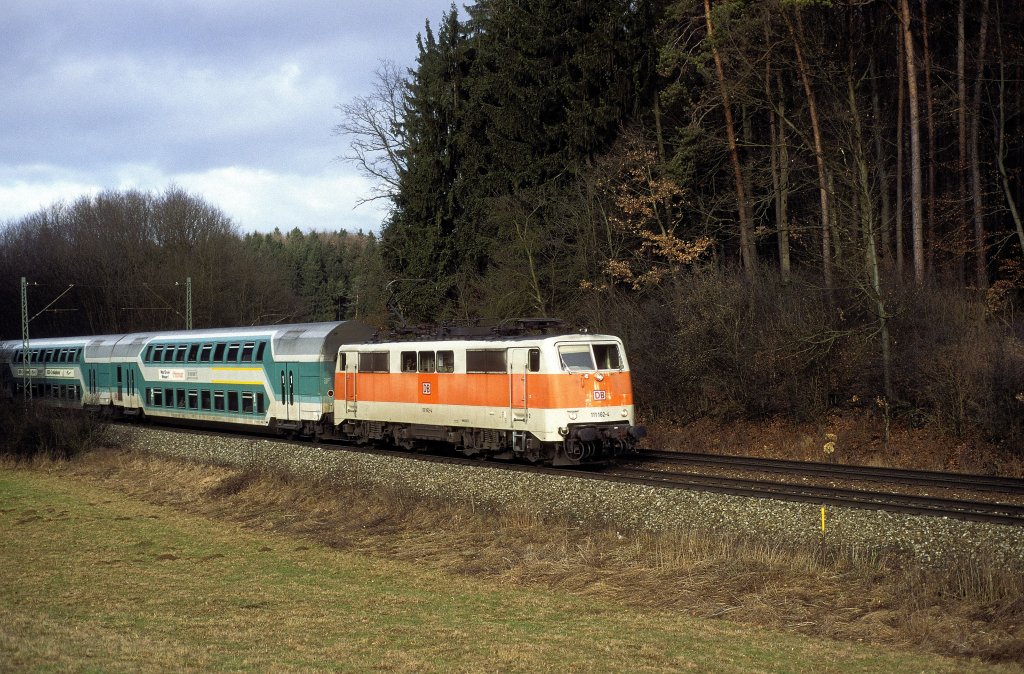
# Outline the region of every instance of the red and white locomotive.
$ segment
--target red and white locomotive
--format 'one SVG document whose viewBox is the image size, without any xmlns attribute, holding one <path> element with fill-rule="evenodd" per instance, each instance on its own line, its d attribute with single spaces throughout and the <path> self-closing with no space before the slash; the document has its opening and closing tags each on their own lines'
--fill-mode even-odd
<svg viewBox="0 0 1024 674">
<path fill-rule="evenodd" d="M 567 334 L 449 338 L 344 345 L 339 351 L 335 376 L 333 421 L 340 436 L 361 441 L 387 440 L 407 448 L 449 444 L 462 453 L 567 465 L 605 461 L 632 449 L 645 430 L 635 425 L 630 372 L 621 340 L 613 335 Z"/>
</svg>

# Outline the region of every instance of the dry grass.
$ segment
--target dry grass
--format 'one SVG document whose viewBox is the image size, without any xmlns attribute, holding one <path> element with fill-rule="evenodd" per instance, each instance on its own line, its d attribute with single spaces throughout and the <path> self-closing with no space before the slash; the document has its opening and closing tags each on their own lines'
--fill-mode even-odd
<svg viewBox="0 0 1024 674">
<path fill-rule="evenodd" d="M 496 525 L 506 542 L 518 541 L 562 551 L 554 559 L 538 553 L 542 579 L 510 583 L 509 567 L 525 565 L 513 559 L 503 563 L 476 539 L 486 537 L 486 521 L 452 512 L 428 513 L 422 506 L 395 500 L 390 507 L 359 494 L 334 495 L 281 480 L 108 454 L 73 465 L 39 465 L 35 471 L 0 465 L 0 598 L 0 671 L 474 671 L 529 672 L 706 671 L 727 672 L 776 671 L 1009 671 L 1013 668 L 803 637 L 741 626 L 725 621 L 694 620 L 678 610 L 664 611 L 608 600 L 597 579 L 583 594 L 544 584 L 554 577 L 581 579 L 568 566 L 599 564 L 606 573 L 618 562 L 601 552 L 600 541 L 568 533 L 557 543 L 532 519 L 516 515 Z M 444 571 L 479 553 L 477 577 Z M 336 520 L 338 499 L 350 505 L 355 522 Z M 368 549 L 369 555 L 319 545 L 314 538 L 352 549 Z M 126 491 L 151 494 L 161 505 L 128 495 Z M 440 525 L 437 531 L 416 531 L 411 525 Z M 468 543 L 468 548 L 437 549 L 453 543 Z M 493 558 L 499 569 L 485 568 L 484 558 Z M 442 523 L 452 519 L 463 534 Z"/>
<path fill-rule="evenodd" d="M 216 520 L 240 523 L 253 531 L 283 534 L 341 550 L 413 564 L 460 577 L 476 577 L 511 587 L 568 592 L 580 597 L 622 603 L 644 611 L 666 610 L 700 618 L 716 618 L 842 641 L 876 644 L 992 661 L 1024 663 L 1024 579 L 989 566 L 938 570 L 903 568 L 888 560 L 860 559 L 835 549 L 784 549 L 769 544 L 727 539 L 694 529 L 671 536 L 640 535 L 606 529 L 583 529 L 541 519 L 527 512 L 483 513 L 448 503 L 416 501 L 400 493 L 345 491 L 279 476 L 185 463 L 108 450 L 71 463 L 49 464 L 48 470 L 78 476 L 139 499 Z"/>
</svg>

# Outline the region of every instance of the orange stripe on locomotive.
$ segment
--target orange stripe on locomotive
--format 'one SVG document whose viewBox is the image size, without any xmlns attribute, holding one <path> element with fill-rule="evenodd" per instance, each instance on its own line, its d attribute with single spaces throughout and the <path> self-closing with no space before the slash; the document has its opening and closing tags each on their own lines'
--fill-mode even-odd
<svg viewBox="0 0 1024 674">
<path fill-rule="evenodd" d="M 344 401 L 347 393 L 350 401 L 386 403 L 409 403 L 479 407 L 507 407 L 511 405 L 510 377 L 526 377 L 527 407 L 533 409 L 563 409 L 619 407 L 633 404 L 631 381 L 629 371 L 621 372 L 604 372 L 600 381 L 594 374 L 567 373 L 547 374 L 539 373 L 517 374 L 408 373 L 335 373 L 335 400 Z"/>
</svg>

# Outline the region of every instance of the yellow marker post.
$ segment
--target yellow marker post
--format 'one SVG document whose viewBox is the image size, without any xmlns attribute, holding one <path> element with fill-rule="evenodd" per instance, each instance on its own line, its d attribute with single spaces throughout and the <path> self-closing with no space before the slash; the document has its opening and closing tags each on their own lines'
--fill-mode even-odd
<svg viewBox="0 0 1024 674">
<path fill-rule="evenodd" d="M 821 507 L 821 532 L 824 534 L 826 531 L 826 508 L 823 504 Z"/>
</svg>

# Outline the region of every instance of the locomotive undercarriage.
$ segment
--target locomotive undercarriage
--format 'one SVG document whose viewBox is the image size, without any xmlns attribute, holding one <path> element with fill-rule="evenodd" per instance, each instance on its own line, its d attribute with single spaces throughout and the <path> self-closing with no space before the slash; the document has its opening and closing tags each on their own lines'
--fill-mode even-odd
<svg viewBox="0 0 1024 674">
<path fill-rule="evenodd" d="M 527 431 L 468 428 L 369 421 L 344 421 L 337 427 L 340 437 L 360 443 L 382 442 L 411 450 L 422 450 L 450 447 L 465 455 L 501 459 L 515 459 L 558 466 L 572 466 L 584 464 L 602 464 L 631 451 L 636 441 L 643 436 L 643 429 L 626 424 L 571 426 L 563 433 L 563 440 L 558 442 L 543 442 Z"/>
</svg>

